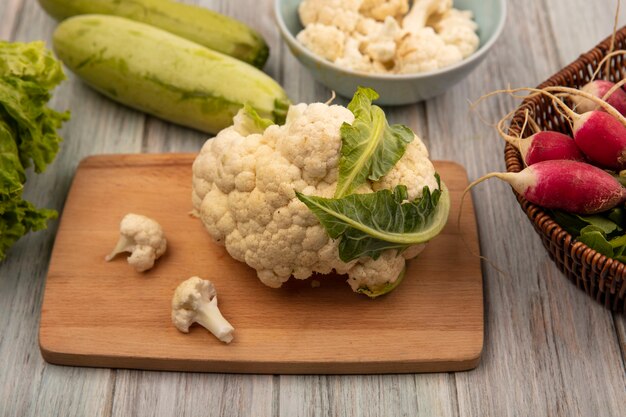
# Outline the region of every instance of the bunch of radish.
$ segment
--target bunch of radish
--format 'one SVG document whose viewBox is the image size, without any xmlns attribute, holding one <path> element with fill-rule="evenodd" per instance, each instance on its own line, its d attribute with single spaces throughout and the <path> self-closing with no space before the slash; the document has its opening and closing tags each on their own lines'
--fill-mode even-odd
<svg viewBox="0 0 626 417">
<path fill-rule="evenodd" d="M 626 190 L 616 178 L 622 170 L 626 170 L 626 93 L 622 88 L 626 79 L 618 83 L 594 79 L 580 89 L 557 86 L 540 89 L 522 88 L 496 91 L 484 97 L 505 92 L 519 98 L 520 92 L 528 92 L 527 97 L 541 95 L 552 102 L 553 108 L 570 123 L 572 136 L 553 131 L 542 131 L 527 110 L 525 122 L 518 137 L 505 133 L 503 126 L 513 113 L 507 115 L 497 123 L 496 127 L 501 137 L 519 150 L 527 167 L 518 173 L 490 173 L 473 182 L 468 189 L 489 178 L 495 177 L 505 181 L 527 200 L 542 207 L 584 215 L 600 213 L 622 205 L 626 200 Z M 525 138 L 521 138 L 528 122 L 532 134 Z M 615 51 L 604 59 L 620 54 L 626 54 L 626 51 Z"/>
</svg>

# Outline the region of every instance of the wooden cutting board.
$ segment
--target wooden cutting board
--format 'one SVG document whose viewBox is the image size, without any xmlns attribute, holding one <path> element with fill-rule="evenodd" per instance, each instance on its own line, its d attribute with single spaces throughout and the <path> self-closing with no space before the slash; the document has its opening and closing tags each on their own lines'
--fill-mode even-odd
<svg viewBox="0 0 626 417">
<path fill-rule="evenodd" d="M 249 267 L 232 259 L 223 248 L 213 243 L 200 221 L 191 215 L 191 165 L 195 155 L 187 154 L 137 155 L 110 155 L 90 157 L 80 163 L 65 206 L 50 263 L 43 304 L 39 338 L 42 355 L 48 362 L 67 365 L 164 370 L 251 373 L 399 373 L 468 370 L 478 365 L 483 345 L 483 303 L 480 259 L 469 252 L 456 225 L 461 193 L 468 183 L 464 168 L 452 162 L 434 163 L 451 192 L 452 206 L 448 224 L 416 260 L 411 261 L 404 281 L 394 292 L 374 300 L 352 292 L 343 277 L 318 277 L 321 286 L 314 289 L 309 281 L 290 281 L 279 290 L 264 286 Z M 226 346 L 198 325 L 187 334 L 180 333 L 170 322 L 170 305 L 173 291 L 180 282 L 195 274 L 213 281 L 218 289 L 220 310 L 236 329 L 234 342 Z M 121 217 L 130 212 L 147 215 L 160 222 L 168 238 L 168 252 L 146 273 L 136 273 L 122 255 L 108 263 L 103 260 L 117 242 Z M 462 210 L 461 227 L 465 241 L 475 255 L 479 251 L 474 211 L 469 195 Z"/>
</svg>

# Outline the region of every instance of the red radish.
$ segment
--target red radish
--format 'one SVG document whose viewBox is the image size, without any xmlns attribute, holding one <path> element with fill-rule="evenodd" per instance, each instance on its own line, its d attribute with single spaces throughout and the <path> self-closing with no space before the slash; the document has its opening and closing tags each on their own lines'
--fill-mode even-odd
<svg viewBox="0 0 626 417">
<path fill-rule="evenodd" d="M 600 166 L 610 169 L 618 170 L 622 170 L 626 168 L 626 128 L 615 118 L 609 114 L 599 111 L 592 111 L 583 114 L 578 119 L 574 121 L 574 136 L 576 144 L 589 159 Z"/>
<path fill-rule="evenodd" d="M 616 85 L 613 82 L 604 80 L 595 80 L 588 83 L 579 90 L 590 94 L 605 101 L 617 110 L 621 115 L 626 115 L 626 92 L 619 87 L 612 92 L 608 97 L 604 96 Z M 575 110 L 579 113 L 583 113 L 594 110 L 601 110 L 599 105 L 592 101 L 579 95 L 573 95 L 570 97 L 575 106 Z"/>
<path fill-rule="evenodd" d="M 626 201 L 626 189 L 613 176 L 599 168 L 582 162 L 563 160 L 551 160 L 536 163 L 517 173 L 490 173 L 473 182 L 467 187 L 466 192 L 479 183 L 487 179 L 496 177 L 509 183 L 515 191 L 534 204 L 551 209 L 557 209 L 579 214 L 593 214 L 609 210 Z"/>
<path fill-rule="evenodd" d="M 585 158 L 576 144 L 571 137 L 562 133 L 553 131 L 540 131 L 540 128 L 530 119 L 527 110 L 526 115 L 526 120 L 522 129 L 522 134 L 527 121 L 531 120 L 531 125 L 535 133 L 528 137 L 523 139 L 509 135 L 503 130 L 503 123 L 508 117 L 503 118 L 497 125 L 497 129 L 501 137 L 510 144 L 518 149 L 526 165 L 530 165 L 547 160 L 567 160 L 584 161 Z"/>
<path fill-rule="evenodd" d="M 571 160 L 583 162 L 585 159 L 583 155 L 573 139 L 569 136 L 559 132 L 549 131 L 543 131 L 534 134 L 520 142 L 519 149 L 527 165 L 531 165 L 548 160 Z"/>
<path fill-rule="evenodd" d="M 596 69 L 592 75 L 591 81 L 581 88 L 580 90 L 591 94 L 606 101 L 623 115 L 626 115 L 626 92 L 620 88 L 624 83 L 625 79 L 616 84 L 607 80 L 595 80 L 604 64 L 605 66 L 605 76 L 607 76 L 611 68 L 611 59 L 617 56 L 626 54 L 626 50 L 620 50 L 612 51 L 614 43 L 615 31 L 616 27 L 615 25 L 611 43 L 610 52 L 599 62 Z M 602 109 L 592 101 L 580 96 L 572 96 L 571 98 L 575 105 L 575 108 L 580 114 L 588 111 Z M 618 3 L 618 11 L 619 9 L 619 1 Z"/>
<path fill-rule="evenodd" d="M 588 93 L 572 88 L 560 86 L 554 86 L 541 89 L 524 87 L 513 89 L 495 91 L 483 96 L 471 106 L 475 106 L 480 101 L 495 94 L 507 93 L 518 98 L 525 98 L 514 94 L 522 91 L 531 92 L 526 98 L 541 94 L 550 98 L 555 106 L 555 110 L 564 117 L 573 121 L 572 130 L 575 143 L 581 151 L 590 161 L 608 169 L 617 170 L 626 170 L 626 118 L 606 102 Z M 606 113 L 596 110 L 579 115 L 572 110 L 560 99 L 551 92 L 558 94 L 575 95 L 581 96 L 598 104 Z M 602 123 L 612 115 L 616 121 L 609 123 Z"/>
<path fill-rule="evenodd" d="M 554 104 L 559 106 L 574 122 L 572 128 L 575 143 L 589 160 L 607 169 L 622 170 L 626 168 L 626 119 L 610 105 L 602 100 L 587 93 L 569 87 L 548 87 L 543 90 L 529 89 L 524 90 L 537 92 L 548 96 L 552 99 Z M 595 110 L 579 115 L 575 113 L 560 100 L 549 92 L 553 91 L 575 95 L 580 95 L 595 102 L 603 108 L 606 112 Z"/>
</svg>

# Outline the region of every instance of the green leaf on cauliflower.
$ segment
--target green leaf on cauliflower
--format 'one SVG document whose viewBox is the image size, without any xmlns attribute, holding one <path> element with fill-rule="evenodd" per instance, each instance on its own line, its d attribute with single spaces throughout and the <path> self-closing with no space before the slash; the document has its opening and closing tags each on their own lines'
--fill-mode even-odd
<svg viewBox="0 0 626 417">
<path fill-rule="evenodd" d="M 241 114 L 236 116 L 237 126 L 237 130 L 242 134 L 247 136 L 248 135 L 257 133 L 261 134 L 270 126 L 275 123 L 270 119 L 262 118 L 252 106 L 246 103 L 241 111 Z"/>
<path fill-rule="evenodd" d="M 352 194 L 342 198 L 330 199 L 296 193 L 297 197 L 314 213 L 331 238 L 339 240 L 339 256 L 342 261 L 347 262 L 365 256 L 377 259 L 384 250 L 394 249 L 401 252 L 410 246 L 427 242 L 440 233 L 446 223 L 450 206 L 449 194 L 445 186 L 441 186 L 438 175 L 436 175 L 439 188 L 431 192 L 428 187 L 424 187 L 422 196 L 409 202 L 406 185 L 398 185 L 393 190 L 383 189 L 374 193 L 360 194 Z"/>
<path fill-rule="evenodd" d="M 287 100 L 276 99 L 274 102 L 274 109 L 273 113 L 274 119 L 276 124 L 281 125 L 285 124 L 286 117 L 291 103 Z"/>
<path fill-rule="evenodd" d="M 23 185 L 26 180 L 25 168 L 32 165 L 37 173 L 43 172 L 48 164 L 52 162 L 58 151 L 61 139 L 56 132 L 69 117 L 69 113 L 60 113 L 46 106 L 51 97 L 50 91 L 65 78 L 61 65 L 45 47 L 43 42 L 21 43 L 12 43 L 0 41 L 0 163 L 2 167 L 0 171 L 0 261 L 6 256 L 6 252 L 20 237 L 29 232 L 44 229 L 48 220 L 56 217 L 56 211 L 45 209 L 38 209 L 22 198 Z"/>
<path fill-rule="evenodd" d="M 368 180 L 377 181 L 391 170 L 404 154 L 407 146 L 414 138 L 414 133 L 405 125 L 389 125 L 382 109 L 371 102 L 380 96 L 372 89 L 359 87 L 348 107 L 355 117 L 352 124 L 344 123 L 341 127 L 341 133 L 342 143 L 338 182 L 334 198 L 340 198 L 352 193 Z"/>
</svg>

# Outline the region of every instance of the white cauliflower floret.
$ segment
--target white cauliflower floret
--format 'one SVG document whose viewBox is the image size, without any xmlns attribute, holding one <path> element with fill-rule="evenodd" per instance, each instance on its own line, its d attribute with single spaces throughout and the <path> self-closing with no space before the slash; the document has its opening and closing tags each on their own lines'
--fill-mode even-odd
<svg viewBox="0 0 626 417">
<path fill-rule="evenodd" d="M 360 41 L 353 37 L 348 38 L 344 47 L 344 55 L 336 60 L 334 63 L 343 68 L 356 71 L 367 72 L 374 72 L 374 65 L 368 55 L 361 52 L 360 47 Z"/>
<path fill-rule="evenodd" d="M 414 0 L 413 5 L 410 11 L 404 18 L 402 24 L 402 28 L 406 31 L 412 33 L 418 32 L 426 26 L 426 24 L 430 17 L 436 14 L 443 14 L 452 8 L 453 0 Z"/>
<path fill-rule="evenodd" d="M 452 9 L 447 12 L 434 24 L 434 28 L 445 43 L 457 47 L 465 59 L 477 50 L 480 41 L 476 31 L 478 27 L 473 20 L 473 13 L 470 11 L 461 11 L 456 9 Z"/>
<path fill-rule="evenodd" d="M 128 263 L 135 268 L 138 272 L 142 272 L 152 268 L 156 260 L 165 253 L 167 245 L 164 233 L 160 225 L 155 221 L 145 216 L 130 213 L 123 218 L 120 224 L 120 238 L 117 244 L 111 253 L 105 257 L 105 261 L 110 261 L 118 254 L 125 252 L 131 252 L 131 254 L 127 259 Z"/>
<path fill-rule="evenodd" d="M 189 333 L 189 328 L 193 323 L 197 323 L 206 328 L 222 342 L 229 343 L 233 340 L 233 336 L 234 328 L 223 316 L 219 310 L 216 289 L 211 281 L 201 279 L 200 277 L 195 276 L 186 280 L 179 284 L 174 293 L 172 300 L 171 320 L 177 329 L 184 333 Z"/>
<path fill-rule="evenodd" d="M 284 126 L 270 126 L 261 134 L 242 135 L 233 127 L 225 129 L 203 146 L 193 165 L 193 205 L 205 227 L 216 242 L 224 245 L 233 258 L 246 263 L 257 271 L 259 279 L 269 287 L 279 287 L 292 276 L 298 279 L 306 279 L 315 273 L 326 274 L 333 272 L 347 274 L 350 285 L 354 288 L 366 287 L 373 292 L 395 283 L 405 264 L 405 260 L 418 254 L 423 245 L 408 247 L 400 257 L 396 250 L 385 250 L 377 260 L 365 257 L 346 262 L 339 260 L 338 241 L 330 238 L 315 216 L 295 195 L 295 191 L 314 196 L 333 197 L 337 184 L 341 139 L 340 128 L 343 123 L 353 123 L 354 115 L 345 107 L 320 103 L 291 105 Z M 424 186 L 437 187 L 434 177 L 435 170 L 428 158 L 428 153 L 417 135 L 407 147 L 404 155 L 392 169 L 378 182 L 364 184 L 357 192 L 371 192 L 376 189 L 391 188 L 401 184 L 407 185 L 411 198 L 419 196 Z M 253 189 L 237 187 L 238 169 L 255 177 Z M 243 162 L 249 154 L 256 162 Z"/>
<path fill-rule="evenodd" d="M 305 29 L 298 33 L 297 38 L 300 42 L 314 53 L 328 60 L 333 61 L 342 56 L 345 42 L 345 36 L 343 32 L 335 27 L 318 23 L 314 23 L 305 27 Z"/>
<path fill-rule="evenodd" d="M 392 17 L 387 17 L 382 25 L 379 26 L 378 30 L 364 40 L 363 45 L 366 52 L 373 61 L 381 63 L 393 62 L 396 52 L 396 40 L 399 36 L 401 31 L 400 27 L 396 20 Z"/>
<path fill-rule="evenodd" d="M 301 22 L 305 27 L 311 24 L 318 23 L 325 25 L 334 26 L 343 31 L 350 33 L 355 29 L 359 19 L 359 9 L 363 0 L 305 0 L 301 2 L 298 10 Z"/>
<path fill-rule="evenodd" d="M 459 62 L 463 59 L 462 55 L 458 48 L 446 44 L 435 32 L 432 28 L 427 27 L 413 33 L 407 34 L 402 39 L 398 48 L 398 55 L 396 59 L 396 70 L 400 73 L 406 73 L 432 71 Z"/>
<path fill-rule="evenodd" d="M 408 197 L 412 200 L 422 195 L 424 186 L 428 186 L 432 190 L 437 189 L 438 187 L 435 176 L 436 171 L 433 165 L 429 159 L 428 151 L 422 141 L 417 136 L 407 147 L 403 156 L 393 168 L 384 176 L 379 181 L 372 183 L 372 190 L 377 191 L 384 189 L 390 189 L 394 187 L 398 184 L 402 184 L 407 187 Z"/>
<path fill-rule="evenodd" d="M 396 280 L 400 278 L 406 263 L 404 257 L 397 255 L 396 251 L 392 250 L 384 251 L 378 259 L 367 258 L 362 262 L 355 265 L 350 272 L 348 282 L 354 292 L 360 289 L 367 289 L 369 290 L 381 287 L 380 276 L 387 276 L 388 278 L 383 284 L 393 284 Z"/>
<path fill-rule="evenodd" d="M 359 10 L 363 16 L 375 19 L 383 22 L 387 17 L 399 18 L 408 12 L 409 7 L 408 0 L 363 0 L 362 4 Z"/>
</svg>

